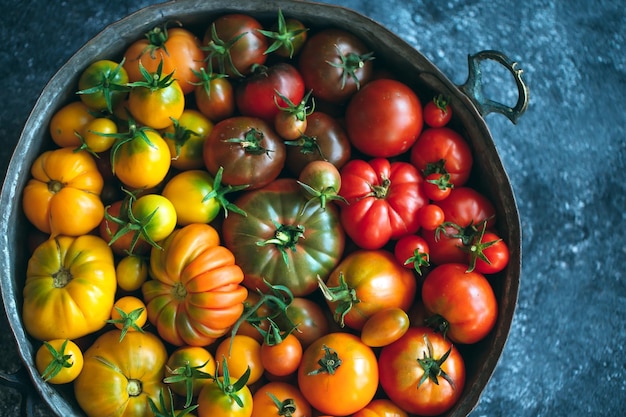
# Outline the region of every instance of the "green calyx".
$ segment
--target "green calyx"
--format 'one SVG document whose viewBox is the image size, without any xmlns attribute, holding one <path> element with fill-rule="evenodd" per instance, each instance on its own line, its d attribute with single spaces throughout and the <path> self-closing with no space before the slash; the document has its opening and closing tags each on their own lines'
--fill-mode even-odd
<svg viewBox="0 0 626 417">
<path fill-rule="evenodd" d="M 259 130 L 254 128 L 252 128 L 244 133 L 243 137 L 236 137 L 223 140 L 222 142 L 239 144 L 243 149 L 246 153 L 254 155 L 260 155 L 264 154 L 269 155 L 272 150 L 265 148 L 262 144 L 264 137 L 263 133 Z"/>
<path fill-rule="evenodd" d="M 334 312 L 334 319 L 341 327 L 345 327 L 345 317 L 355 304 L 360 302 L 355 289 L 350 287 L 346 282 L 343 273 L 339 272 L 339 285 L 335 287 L 328 287 L 318 274 L 317 278 L 319 287 L 326 300 L 336 304 Z"/>
<path fill-rule="evenodd" d="M 308 373 L 308 375 L 315 375 L 325 373 L 332 375 L 336 372 L 337 369 L 341 366 L 342 362 L 341 358 L 339 358 L 338 353 L 334 350 L 325 345 L 323 345 L 324 354 L 318 362 L 319 368 L 316 369 Z"/>
<path fill-rule="evenodd" d="M 257 242 L 257 246 L 265 246 L 273 244 L 280 250 L 285 264 L 289 263 L 287 250 L 296 251 L 296 247 L 299 240 L 304 237 L 305 228 L 301 225 L 284 225 L 274 222 L 276 229 L 272 238 L 262 241 Z"/>
<path fill-rule="evenodd" d="M 439 379 L 440 377 L 447 381 L 454 389 L 455 387 L 454 380 L 442 369 L 442 365 L 447 359 L 452 349 L 452 345 L 444 355 L 437 359 L 434 356 L 433 347 L 427 335 L 424 335 L 424 341 L 427 347 L 427 352 L 424 352 L 423 358 L 418 358 L 417 361 L 422 368 L 424 372 L 417 385 L 418 389 L 424 382 L 428 380 L 437 385 L 439 384 Z"/>
<path fill-rule="evenodd" d="M 234 212 L 247 218 L 247 213 L 226 198 L 226 194 L 242 190 L 248 187 L 248 184 L 235 186 L 229 185 L 224 186 L 222 183 L 223 167 L 220 166 L 215 176 L 213 183 L 213 189 L 203 197 L 202 203 L 214 198 L 224 210 L 224 216 L 227 217 L 229 212 L 230 211 Z"/>
<path fill-rule="evenodd" d="M 119 313 L 120 317 L 119 319 L 113 319 L 107 320 L 107 323 L 114 324 L 114 325 L 119 324 L 122 326 L 119 341 L 121 342 L 129 330 L 132 329 L 139 332 L 144 333 L 144 330 L 137 323 L 137 321 L 144 311 L 145 310 L 143 307 L 135 309 L 128 313 L 118 307 L 115 307 L 116 311 Z"/>
<path fill-rule="evenodd" d="M 71 359 L 72 359 L 72 355 L 65 354 L 65 350 L 69 339 L 65 339 L 58 351 L 49 343 L 45 341 L 43 342 L 45 346 L 48 350 L 52 356 L 52 359 L 41 375 L 46 382 L 58 375 L 60 371 L 64 368 L 71 368 L 74 363 Z"/>
<path fill-rule="evenodd" d="M 338 54 L 341 62 L 338 63 L 326 61 L 331 66 L 341 69 L 342 71 L 341 89 L 345 88 L 345 84 L 349 78 L 353 79 L 356 85 L 357 89 L 360 89 L 360 82 L 356 74 L 356 70 L 363 68 L 366 62 L 374 59 L 373 52 L 371 52 L 361 55 L 351 52 L 345 55 L 341 53 L 341 50 L 337 47 Z"/>
<path fill-rule="evenodd" d="M 303 29 L 289 30 L 282 12 L 279 8 L 278 12 L 277 31 L 272 31 L 260 29 L 258 31 L 273 41 L 264 53 L 266 55 L 280 49 L 287 49 L 289 58 L 293 58 L 295 52 L 294 41 L 297 36 L 309 30 L 306 28 Z"/>
</svg>

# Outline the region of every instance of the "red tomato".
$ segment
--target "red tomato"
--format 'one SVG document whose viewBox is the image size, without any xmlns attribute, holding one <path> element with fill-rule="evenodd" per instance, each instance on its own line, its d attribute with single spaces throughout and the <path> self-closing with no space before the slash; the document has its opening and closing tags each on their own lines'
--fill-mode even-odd
<svg viewBox="0 0 626 417">
<path fill-rule="evenodd" d="M 444 222 L 445 218 L 445 214 L 443 210 L 438 206 L 434 204 L 426 204 L 418 211 L 417 216 L 418 222 L 421 228 L 427 231 L 432 231 L 438 228 Z"/>
<path fill-rule="evenodd" d="M 380 311 L 390 308 L 399 308 L 406 311 L 412 304 L 416 290 L 416 282 L 413 273 L 401 265 L 390 252 L 383 250 L 361 250 L 349 253 L 335 268 L 324 285 L 320 285 L 337 322 L 353 329 L 360 330 L 371 316 Z"/>
<path fill-rule="evenodd" d="M 408 86 L 398 81 L 390 79 L 377 79 L 369 83 L 359 90 L 350 101 L 346 110 L 345 116 L 347 132 L 351 142 L 355 148 L 368 155 L 376 157 L 390 157 L 399 155 L 410 149 L 418 138 L 423 126 L 422 107 L 418 97 Z"/>
<path fill-rule="evenodd" d="M 437 172 L 433 173 L 429 174 L 425 177 L 424 186 L 424 191 L 427 197 L 431 200 L 436 201 L 440 201 L 448 197 L 453 187 L 453 185 L 449 182 L 450 174 L 444 174 Z"/>
<path fill-rule="evenodd" d="M 492 227 L 495 223 L 495 218 L 496 212 L 493 203 L 483 194 L 471 187 L 455 187 L 447 198 L 436 203 L 444 212 L 446 222 L 450 222 L 460 226 L 465 227 L 471 224 L 477 225 L 487 219 L 487 228 Z"/>
<path fill-rule="evenodd" d="M 293 324 L 297 326 L 294 334 L 301 342 L 304 349 L 316 340 L 329 332 L 330 327 L 328 318 L 321 306 L 317 303 L 307 298 L 299 297 L 295 297 L 286 309 L 286 314 Z"/>
<path fill-rule="evenodd" d="M 421 275 L 422 271 L 421 268 L 429 266 L 429 253 L 430 251 L 427 243 L 424 238 L 418 235 L 406 235 L 398 240 L 394 248 L 394 254 L 397 260 L 406 268 L 413 269 Z"/>
<path fill-rule="evenodd" d="M 423 131 L 411 149 L 410 154 L 411 163 L 426 175 L 435 172 L 444 173 L 448 173 L 450 177 L 449 181 L 456 187 L 460 186 L 465 184 L 469 178 L 473 163 L 473 157 L 468 143 L 458 132 L 446 127 L 440 128 L 430 128 Z"/>
<path fill-rule="evenodd" d="M 424 106 L 424 120 L 427 125 L 431 127 L 442 127 L 448 124 L 452 117 L 452 111 L 448 100 L 441 94 L 436 96 Z"/>
<path fill-rule="evenodd" d="M 288 107 L 288 102 L 279 96 L 284 96 L 292 103 L 299 104 L 305 95 L 304 81 L 296 68 L 287 63 L 280 63 L 267 67 L 262 67 L 237 86 L 235 93 L 237 107 L 243 116 L 257 117 L 273 125 L 276 116 L 280 111 L 279 107 L 284 108 Z"/>
<path fill-rule="evenodd" d="M 302 345 L 298 338 L 292 332 L 283 338 L 278 342 L 270 345 L 266 339 L 261 346 L 261 361 L 265 371 L 274 376 L 286 376 L 295 372 L 300 364 L 303 352 Z"/>
<path fill-rule="evenodd" d="M 367 249 L 379 249 L 391 239 L 397 239 L 404 235 L 415 233 L 419 228 L 416 213 L 427 201 L 421 186 L 422 178 L 420 174 L 411 164 L 404 162 L 391 162 L 384 158 L 376 158 L 368 162 L 361 160 L 351 160 L 341 170 L 342 184 L 339 195 L 347 200 L 347 204 L 341 204 L 341 220 L 346 232 L 359 247 Z"/>
<path fill-rule="evenodd" d="M 475 261 L 475 271 L 485 274 L 493 274 L 501 271 L 508 265 L 510 254 L 507 244 L 495 233 L 491 232 L 485 232 L 482 237 L 479 243 L 474 244 L 469 247 L 470 267 L 473 258 Z"/>
<path fill-rule="evenodd" d="M 456 343 L 471 344 L 482 340 L 492 329 L 495 324 L 498 314 L 498 307 L 496 297 L 488 280 L 479 271 L 467 272 L 467 264 L 447 263 L 434 268 L 426 277 L 422 285 L 422 300 L 427 311 L 432 315 L 436 315 L 442 320 L 442 324 L 446 337 Z"/>
<path fill-rule="evenodd" d="M 440 334 L 427 327 L 413 327 L 408 330 L 403 337 L 391 344 L 382 348 L 379 359 L 380 369 L 380 383 L 387 396 L 396 404 L 409 413 L 424 416 L 432 416 L 441 414 L 448 410 L 457 402 L 463 391 L 465 383 L 465 364 L 460 352 L 446 339 Z"/>
<path fill-rule="evenodd" d="M 194 92 L 194 96 L 197 108 L 203 114 L 211 121 L 215 123 L 225 119 L 234 115 L 235 111 L 235 105 L 234 90 L 231 83 L 224 74 L 217 74 L 213 73 L 209 74 L 202 68 L 199 75 L 200 80 L 196 85 Z"/>
<path fill-rule="evenodd" d="M 348 333 L 341 332 L 325 335 L 309 346 L 304 353 L 301 365 L 298 370 L 298 384 L 302 393 L 312 406 L 320 412 L 337 416 L 345 416 L 356 412 L 364 407 L 373 399 L 378 387 L 378 368 L 376 357 L 371 348 L 364 344 L 357 336 Z"/>
<path fill-rule="evenodd" d="M 321 100 L 336 103 L 346 102 L 349 98 L 372 78 L 373 68 L 372 55 L 365 44 L 351 33 L 340 29 L 331 28 L 321 31 L 310 37 L 303 47 L 300 55 L 298 68 L 302 74 L 307 90 L 313 90 L 313 96 Z"/>
</svg>

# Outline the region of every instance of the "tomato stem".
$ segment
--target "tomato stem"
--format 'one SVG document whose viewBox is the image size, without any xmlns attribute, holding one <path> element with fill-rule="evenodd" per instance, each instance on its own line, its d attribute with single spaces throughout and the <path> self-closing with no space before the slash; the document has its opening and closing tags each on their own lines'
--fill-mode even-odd
<svg viewBox="0 0 626 417">
<path fill-rule="evenodd" d="M 257 242 L 257 246 L 266 246 L 272 244 L 276 245 L 277 249 L 279 249 L 282 255 L 283 260 L 287 265 L 289 262 L 287 248 L 295 252 L 297 243 L 299 239 L 304 237 L 305 228 L 301 225 L 282 225 L 274 222 L 276 229 L 274 233 L 274 237 L 266 240 Z"/>
<path fill-rule="evenodd" d="M 69 340 L 65 339 L 58 351 L 49 343 L 46 341 L 43 342 L 45 346 L 48 350 L 52 356 L 52 359 L 41 375 L 46 382 L 58 375 L 60 371 L 64 368 L 71 368 L 74 364 L 74 362 L 70 360 L 72 357 L 72 355 L 65 354 L 66 347 Z"/>
<path fill-rule="evenodd" d="M 438 378 L 440 377 L 446 380 L 450 384 L 453 389 L 455 389 L 455 384 L 451 377 L 442 369 L 442 365 L 447 359 L 452 350 L 452 344 L 446 353 L 438 359 L 434 358 L 433 347 L 426 333 L 424 336 L 424 341 L 427 347 L 427 352 L 424 352 L 423 358 L 418 358 L 417 361 L 424 371 L 424 372 L 417 385 L 418 389 L 426 380 L 430 380 L 435 384 L 439 384 Z"/>
<path fill-rule="evenodd" d="M 342 363 L 342 361 L 339 357 L 337 352 L 325 345 L 323 345 L 324 355 L 318 360 L 319 368 L 312 371 L 307 374 L 310 375 L 316 375 L 322 373 L 327 373 L 333 375 Z"/>
<path fill-rule="evenodd" d="M 360 302 L 355 289 L 349 287 L 342 272 L 339 272 L 339 285 L 335 287 L 328 287 L 318 274 L 317 278 L 319 287 L 323 294 L 326 300 L 336 304 L 333 316 L 336 322 L 338 322 L 341 327 L 345 326 L 344 318 L 356 303 L 357 304 Z"/>
<path fill-rule="evenodd" d="M 228 143 L 235 143 L 240 144 L 244 151 L 249 154 L 256 155 L 260 155 L 265 154 L 269 156 L 270 152 L 273 152 L 273 150 L 265 148 L 262 144 L 264 137 L 263 133 L 259 130 L 254 128 L 252 128 L 245 133 L 244 132 L 243 138 L 237 137 L 226 139 L 222 141 Z"/>
<path fill-rule="evenodd" d="M 62 266 L 58 271 L 52 274 L 53 280 L 53 286 L 56 288 L 63 288 L 71 281 L 73 277 L 70 270 Z"/>
</svg>

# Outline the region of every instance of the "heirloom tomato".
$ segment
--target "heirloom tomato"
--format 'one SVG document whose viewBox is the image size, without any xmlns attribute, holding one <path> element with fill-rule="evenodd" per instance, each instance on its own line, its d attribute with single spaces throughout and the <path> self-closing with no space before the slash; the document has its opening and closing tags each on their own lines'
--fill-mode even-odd
<svg viewBox="0 0 626 417">
<path fill-rule="evenodd" d="M 299 339 L 304 349 L 307 347 L 315 340 L 329 332 L 330 328 L 329 320 L 321 305 L 310 299 L 302 297 L 295 297 L 287 307 L 286 312 L 287 318 L 297 327 L 293 334 Z"/>
<path fill-rule="evenodd" d="M 426 176 L 432 173 L 436 173 L 449 174 L 449 181 L 453 186 L 458 187 L 463 185 L 468 181 L 473 164 L 473 158 L 471 150 L 466 139 L 453 129 L 446 127 L 432 128 L 426 129 L 422 132 L 410 151 L 410 161 L 414 165 Z"/>
<path fill-rule="evenodd" d="M 199 81 L 196 85 L 194 92 L 194 96 L 198 110 L 210 120 L 215 123 L 234 115 L 235 111 L 235 101 L 234 90 L 231 82 L 227 79 L 225 74 L 211 73 L 207 73 L 203 67 L 199 74 Z"/>
<path fill-rule="evenodd" d="M 126 99 L 129 88 L 125 85 L 130 81 L 128 75 L 122 64 L 106 59 L 102 59 L 91 63 L 81 74 L 78 82 L 79 94 L 80 100 L 92 110 L 96 112 L 106 111 L 110 114 Z"/>
<path fill-rule="evenodd" d="M 341 188 L 338 194 L 347 200 L 347 204 L 341 204 L 341 221 L 349 237 L 360 247 L 366 249 L 379 249 L 391 239 L 396 239 L 408 234 L 415 233 L 420 227 L 415 213 L 428 202 L 421 186 L 423 179 L 415 167 L 408 163 L 399 161 L 393 162 L 384 158 L 375 158 L 368 162 L 358 159 L 350 160 L 341 170 Z"/>
<path fill-rule="evenodd" d="M 399 340 L 382 348 L 379 358 L 380 382 L 383 389 L 389 398 L 397 405 L 409 413 L 422 416 L 432 416 L 441 414 L 450 409 L 458 400 L 462 394 L 465 383 L 465 366 L 463 358 L 455 346 L 442 335 L 426 327 L 411 327 Z"/>
<path fill-rule="evenodd" d="M 168 199 L 175 206 L 178 224 L 183 226 L 193 223 L 209 223 L 215 219 L 219 213 L 220 209 L 220 205 L 214 183 L 214 179 L 206 170 L 188 170 L 177 174 L 168 180 L 162 191 L 162 195 Z"/>
<path fill-rule="evenodd" d="M 336 320 L 341 326 L 345 325 L 353 329 L 360 330 L 368 319 L 377 312 L 390 308 L 399 308 L 406 311 L 411 305 L 414 299 L 416 291 L 416 283 L 413 273 L 401 265 L 390 252 L 383 250 L 359 250 L 350 253 L 339 263 L 331 273 L 325 283 L 320 282 L 320 287 Z"/>
<path fill-rule="evenodd" d="M 150 257 L 150 279 L 143 284 L 142 291 L 148 310 L 148 319 L 156 328 L 160 336 L 169 343 L 179 346 L 183 345 L 202 346 L 208 345 L 226 333 L 243 312 L 243 303 L 247 295 L 247 290 L 239 284 L 244 277 L 241 268 L 235 264 L 235 259 L 231 251 L 219 244 L 219 235 L 213 227 L 205 224 L 194 223 L 172 232 L 161 244 L 162 249 L 153 248 Z"/>
<path fill-rule="evenodd" d="M 223 233 L 224 243 L 234 254 L 245 274 L 244 285 L 252 290 L 267 290 L 266 282 L 273 285 L 286 285 L 295 296 L 302 296 L 312 293 L 317 287 L 317 275 L 325 280 L 342 257 L 345 244 L 345 237 L 336 207 L 328 205 L 324 211 L 320 206 L 309 205 L 296 179 L 279 179 L 260 189 L 244 193 L 235 201 L 235 205 L 247 213 L 245 217 L 240 215 L 228 216 L 223 223 Z"/>
<path fill-rule="evenodd" d="M 285 145 L 282 140 L 269 125 L 259 118 L 236 116 L 224 120 L 216 124 L 204 144 L 204 159 L 207 170 L 215 176 L 220 168 L 223 168 L 222 181 L 225 185 L 240 186 L 247 185 L 249 190 L 262 187 L 277 178 L 284 166 L 286 155 Z"/>
<path fill-rule="evenodd" d="M 82 132 L 86 125 L 95 118 L 90 109 L 81 101 L 73 101 L 55 112 L 50 121 L 49 129 L 53 142 L 60 147 L 77 147 L 81 145 L 80 138 L 75 134 Z"/>
<path fill-rule="evenodd" d="M 55 340 L 46 341 L 38 348 L 35 358 L 35 365 L 43 380 L 52 384 L 65 384 L 74 381 L 78 376 L 82 370 L 84 361 L 82 351 L 78 345 L 69 339 L 53 339 Z"/>
<path fill-rule="evenodd" d="M 258 20 L 251 16 L 239 13 L 232 13 L 223 15 L 214 20 L 204 34 L 203 43 L 203 48 L 206 53 L 210 68 L 229 76 L 241 77 L 249 74 L 255 65 L 263 65 L 268 57 L 264 52 L 267 48 L 267 38 L 259 31 L 263 28 Z"/>
<path fill-rule="evenodd" d="M 22 317 L 26 331 L 33 337 L 40 340 L 65 339 L 75 339 L 96 331 L 104 327 L 113 306 L 116 288 L 115 266 L 112 252 L 104 240 L 94 235 L 82 235 L 78 237 L 60 236 L 49 239 L 37 247 L 28 262 L 24 287 Z"/>
<path fill-rule="evenodd" d="M 251 385 L 258 381 L 263 375 L 264 370 L 261 355 L 261 344 L 252 337 L 238 334 L 223 339 L 216 348 L 215 357 L 220 364 L 225 362 L 225 366 L 218 367 L 218 374 L 223 376 L 224 369 L 228 368 L 229 376 L 239 380 L 247 372 L 249 373 L 246 384 Z"/>
<path fill-rule="evenodd" d="M 448 263 L 435 267 L 426 277 L 422 286 L 422 299 L 426 310 L 431 316 L 426 320 L 441 329 L 447 338 L 456 343 L 469 344 L 475 343 L 483 339 L 494 327 L 498 314 L 498 306 L 494 292 L 488 280 L 480 273 L 475 271 L 467 272 L 467 264 Z"/>
<path fill-rule="evenodd" d="M 165 377 L 164 382 L 177 394 L 188 399 L 197 396 L 202 388 L 211 382 L 211 378 L 215 376 L 216 366 L 216 362 L 213 356 L 206 348 L 198 346 L 181 346 L 172 352 L 168 358 L 165 369 Z"/>
<path fill-rule="evenodd" d="M 120 330 L 115 329 L 100 335 L 84 353 L 84 364 L 82 372 L 74 382 L 74 393 L 78 403 L 87 416 L 92 417 L 106 416 L 137 417 L 151 415 L 149 399 L 158 404 L 160 392 L 166 389 L 162 381 L 168 352 L 161 340 L 152 333 L 130 332 L 120 341 Z"/>
<path fill-rule="evenodd" d="M 139 66 L 142 66 L 151 73 L 156 71 L 159 65 L 162 65 L 163 74 L 173 73 L 174 77 L 178 82 L 184 94 L 190 93 L 194 88 L 193 83 L 199 80 L 193 71 L 199 71 L 203 65 L 205 56 L 201 48 L 201 42 L 193 33 L 182 27 L 169 28 L 166 24 L 154 28 L 146 33 L 145 37 L 134 42 L 126 50 L 124 56 L 124 67 L 128 73 L 129 81 L 134 82 L 144 79 Z"/>
<path fill-rule="evenodd" d="M 242 115 L 259 118 L 270 124 L 274 123 L 276 115 L 280 112 L 280 108 L 288 108 L 288 103 L 299 104 L 305 95 L 304 83 L 300 74 L 296 68 L 287 63 L 278 63 L 267 67 L 258 65 L 251 74 L 238 84 L 235 90 L 236 105 Z"/>
<path fill-rule="evenodd" d="M 315 111 L 307 116 L 307 127 L 303 134 L 297 139 L 284 142 L 287 146 L 287 158 L 285 163 L 290 172 L 297 176 L 303 168 L 310 162 L 320 160 L 330 162 L 339 169 L 351 158 L 351 145 L 345 130 L 338 120 L 326 113 Z"/>
<path fill-rule="evenodd" d="M 410 324 L 408 315 L 405 310 L 395 307 L 391 307 L 378 311 L 368 318 L 361 329 L 361 340 L 367 345 L 373 347 L 379 347 L 387 345 L 402 337 L 408 329 Z"/>
<path fill-rule="evenodd" d="M 407 413 L 391 401 L 385 398 L 379 398 L 373 400 L 364 408 L 356 413 L 351 416 L 353 417 L 408 417 Z"/>
<path fill-rule="evenodd" d="M 353 146 L 365 154 L 375 157 L 390 157 L 399 155 L 410 149 L 418 138 L 423 126 L 422 107 L 419 99 L 413 90 L 405 84 L 395 80 L 385 78 L 373 80 L 356 93 L 349 102 L 345 115 L 347 133 Z"/>
<path fill-rule="evenodd" d="M 363 343 L 357 335 L 341 332 L 334 332 L 321 337 L 307 348 L 304 352 L 302 362 L 298 370 L 298 383 L 300 390 L 311 406 L 323 413 L 335 416 L 345 416 L 357 412 L 368 404 L 373 398 L 377 390 L 379 381 L 379 371 L 376 357 L 372 349 Z"/>
<path fill-rule="evenodd" d="M 27 219 L 38 229 L 53 236 L 62 235 L 76 236 L 88 233 L 99 225 L 104 215 L 104 206 L 101 200 L 100 196 L 104 183 L 103 179 L 92 156 L 84 151 L 75 152 L 72 148 L 67 147 L 43 152 L 37 158 L 31 167 L 31 178 L 25 186 L 22 197 L 22 206 Z"/>
<path fill-rule="evenodd" d="M 111 151 L 111 163 L 113 172 L 123 184 L 133 189 L 148 189 L 159 185 L 167 175 L 171 166 L 171 155 L 167 143 L 159 133 L 151 129 L 138 129 L 130 132 L 128 137 L 117 139 Z"/>
<path fill-rule="evenodd" d="M 311 406 L 297 387 L 291 384 L 283 382 L 269 382 L 256 390 L 253 396 L 253 408 L 252 417 L 311 417 Z"/>
<path fill-rule="evenodd" d="M 298 67 L 302 75 L 307 90 L 313 90 L 313 96 L 321 100 L 333 103 L 341 103 L 346 101 L 361 87 L 371 80 L 373 73 L 373 53 L 369 51 L 366 45 L 354 35 L 342 29 L 331 28 L 322 30 L 309 38 L 302 48 L 298 63 Z"/>
<path fill-rule="evenodd" d="M 311 200 L 320 200 L 317 202 L 324 210 L 327 202 L 335 200 L 344 201 L 338 194 L 341 187 L 341 176 L 339 170 L 330 162 L 320 160 L 309 162 L 300 173 L 298 180 L 299 184 L 303 187 L 305 196 Z"/>
<path fill-rule="evenodd" d="M 212 130 L 213 124 L 207 117 L 197 110 L 189 109 L 185 109 L 179 119 L 174 120 L 173 124 L 165 129 L 163 133 L 163 137 L 166 141 L 170 150 L 172 160 L 170 165 L 179 170 L 187 170 L 204 168 L 203 149 L 204 143 L 207 137 Z"/>
</svg>

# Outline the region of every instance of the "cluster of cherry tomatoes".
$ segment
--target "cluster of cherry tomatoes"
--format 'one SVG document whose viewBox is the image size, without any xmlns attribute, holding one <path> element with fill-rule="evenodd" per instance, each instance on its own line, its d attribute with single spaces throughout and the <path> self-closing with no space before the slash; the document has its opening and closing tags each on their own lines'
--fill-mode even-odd
<svg viewBox="0 0 626 417">
<path fill-rule="evenodd" d="M 470 185 L 473 161 L 471 148 L 460 132 L 452 128 L 453 110 L 444 96 L 427 97 L 401 80 L 359 38 L 341 28 L 312 28 L 279 12 L 277 20 L 265 25 L 250 15 L 226 14 L 215 18 L 200 35 L 173 21 L 157 27 L 129 46 L 120 60 L 97 60 L 86 67 L 78 80 L 76 99 L 57 111 L 50 121 L 51 146 L 36 159 L 23 195 L 24 212 L 35 230 L 24 291 L 23 322 L 30 336 L 44 342 L 35 359 L 44 379 L 56 383 L 73 383 L 77 402 L 88 416 L 132 415 L 265 416 L 381 416 L 438 415 L 450 409 L 463 394 L 466 364 L 457 346 L 476 343 L 491 333 L 497 318 L 497 300 L 489 280 L 508 265 L 509 250 L 495 228 L 496 212 L 490 200 Z"/>
</svg>

